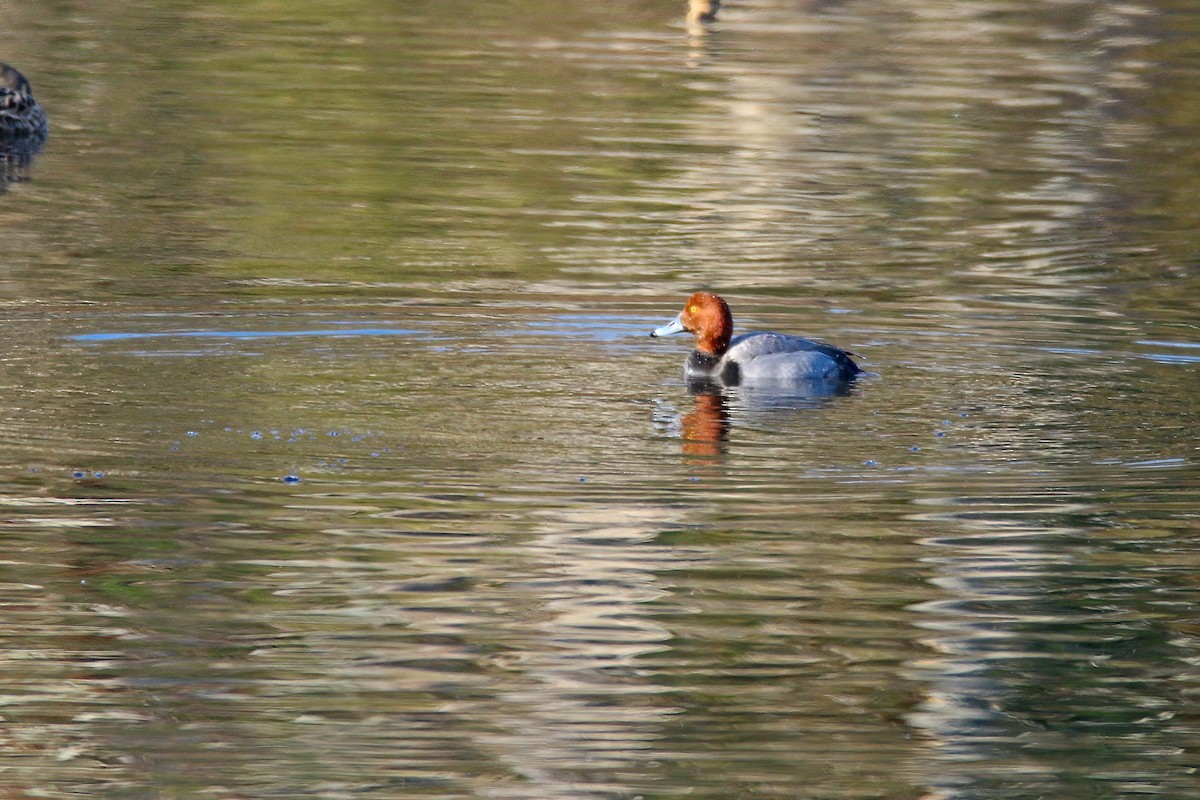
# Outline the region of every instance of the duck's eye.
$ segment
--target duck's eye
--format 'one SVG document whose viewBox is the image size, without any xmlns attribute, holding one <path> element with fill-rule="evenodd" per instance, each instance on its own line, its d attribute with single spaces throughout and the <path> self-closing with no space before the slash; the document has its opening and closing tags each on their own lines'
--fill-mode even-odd
<svg viewBox="0 0 1200 800">
<path fill-rule="evenodd" d="M 697 305 L 693 305 L 688 307 L 688 313 L 693 314 L 697 313 L 699 309 Z"/>
</svg>

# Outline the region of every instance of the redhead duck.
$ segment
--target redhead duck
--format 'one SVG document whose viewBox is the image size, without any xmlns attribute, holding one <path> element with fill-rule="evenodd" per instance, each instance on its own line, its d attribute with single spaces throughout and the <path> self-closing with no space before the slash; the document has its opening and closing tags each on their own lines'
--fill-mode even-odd
<svg viewBox="0 0 1200 800">
<path fill-rule="evenodd" d="M 732 338 L 732 315 L 726 302 L 716 294 L 698 291 L 689 298 L 682 312 L 670 323 L 651 332 L 652 338 L 685 332 L 694 333 L 697 346 L 685 363 L 685 376 L 689 381 L 712 382 L 727 385 L 748 384 L 843 383 L 862 372 L 847 350 L 795 336 L 770 332 L 751 332 Z"/>
<path fill-rule="evenodd" d="M 7 64 L 0 62 L 0 139 L 30 138 L 37 139 L 45 139 L 48 131 L 47 118 L 42 108 L 33 97 L 31 86 L 27 80 L 19 71 Z"/>
</svg>

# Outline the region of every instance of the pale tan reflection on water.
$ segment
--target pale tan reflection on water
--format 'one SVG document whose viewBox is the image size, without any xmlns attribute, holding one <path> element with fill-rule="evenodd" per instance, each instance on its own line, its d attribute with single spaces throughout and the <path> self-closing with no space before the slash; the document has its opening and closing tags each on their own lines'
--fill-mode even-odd
<svg viewBox="0 0 1200 800">
<path fill-rule="evenodd" d="M 139 724 L 148 718 L 141 710 L 123 707 L 124 682 L 111 673 L 121 665 L 120 642 L 137 638 L 126 609 L 117 604 L 82 602 L 77 588 L 105 575 L 107 563 L 79 564 L 79 553 L 68 544 L 75 538 L 118 528 L 137 503 L 119 498 L 63 497 L 12 493 L 0 498 L 0 517 L 7 532 L 5 554 L 0 564 L 7 578 L 0 583 L 7 646 L 0 650 L 0 706 L 3 710 L 0 743 L 2 785 L 15 796 L 35 796 L 44 787 L 48 777 L 82 786 L 104 775 L 120 774 L 133 759 L 113 755 L 99 729 L 107 725 Z"/>
<path fill-rule="evenodd" d="M 1109 509 L 1102 493 L 1092 495 L 1082 486 L 1111 485 L 1118 474 L 1131 486 L 1177 481 L 1180 473 L 1170 461 L 1128 465 L 1105 464 L 1078 471 L 1075 486 L 1058 479 L 1043 488 L 990 476 L 977 495 L 937 496 L 916 500 L 917 506 L 949 509 L 913 513 L 910 520 L 932 531 L 921 544 L 930 550 L 924 561 L 937 569 L 931 583 L 943 592 L 943 598 L 914 605 L 918 627 L 930 632 L 921 642 L 932 655 L 909 662 L 910 674 L 927 688 L 922 703 L 905 718 L 930 744 L 922 781 L 940 797 L 963 797 L 963 792 L 1019 782 L 1030 790 L 1061 785 L 1064 775 L 1093 779 L 1099 775 L 1135 793 L 1191 796 L 1195 770 L 1174 721 L 1195 681 L 1194 639 L 1189 618 L 1178 614 L 1195 594 L 1193 547 L 1167 543 L 1171 535 L 1150 525 L 1106 525 Z M 1080 734 L 1104 730 L 1107 739 L 1099 743 Z"/>
<path fill-rule="evenodd" d="M 949 524 L 960 530 L 946 537 L 932 537 L 921 543 L 932 549 L 926 561 L 938 567 L 930 583 L 942 590 L 945 597 L 913 606 L 920 616 L 915 625 L 932 633 L 921 641 L 932 655 L 909 662 L 915 676 L 925 687 L 925 696 L 918 708 L 907 715 L 908 722 L 925 734 L 930 745 L 930 766 L 924 780 L 931 788 L 948 790 L 946 797 L 954 797 L 953 765 L 986 758 L 991 738 L 1010 735 L 1003 710 L 1008 688 L 992 674 L 991 667 L 1007 659 L 1029 656 L 1030 640 L 1009 627 L 1038 621 L 1031 611 L 1040 597 L 1033 585 L 1052 586 L 1055 568 L 1069 567 L 1071 557 L 1041 544 L 1039 540 L 1080 534 L 1080 530 L 1031 526 L 1018 518 L 1052 514 L 1069 514 L 1087 510 L 1082 504 L 1018 503 L 1001 499 L 931 498 L 915 501 L 919 506 L 969 506 L 975 503 L 993 510 L 998 506 L 1016 512 L 1018 519 L 990 519 L 969 511 L 923 512 L 911 515 L 912 521 L 941 528 Z M 976 611 L 975 604 L 1004 608 L 1008 611 Z M 1024 591 L 1014 591 L 1014 582 L 1028 588 Z"/>
<path fill-rule="evenodd" d="M 662 530 L 679 524 L 681 513 L 652 505 L 612 503 L 600 506 L 548 508 L 532 516 L 536 535 L 519 547 L 533 576 L 508 583 L 507 591 L 525 596 L 519 614 L 526 646 L 519 656 L 520 688 L 503 690 L 494 723 L 505 732 L 487 737 L 488 747 L 515 772 L 536 784 L 536 792 L 521 791 L 522 797 L 571 798 L 628 790 L 619 783 L 575 785 L 572 774 L 595 769 L 611 776 L 623 770 L 644 770 L 658 739 L 654 728 L 677 711 L 663 695 L 669 689 L 651 680 L 640 660 L 667 649 L 672 633 L 654 620 L 649 605 L 669 595 L 663 577 L 689 563 L 679 548 L 654 545 L 653 540 Z"/>
<path fill-rule="evenodd" d="M 1112 181 L 1113 155 L 1149 136 L 1146 125 L 1110 113 L 1119 93 L 1145 88 L 1137 48 L 1151 41 L 1137 32 L 1147 10 L 1136 5 L 1080 7 L 1050 25 L 1062 42 L 1016 41 L 1021 26 L 997 18 L 991 5 L 918 4 L 919 25 L 905 24 L 882 7 L 844 15 L 823 5 L 767 2 L 737 17 L 737 25 L 695 31 L 687 62 L 707 109 L 684 118 L 684 135 L 708 156 L 681 161 L 679 175 L 656 184 L 650 194 L 665 200 L 678 196 L 683 208 L 665 224 L 692 269 L 711 286 L 814 287 L 814 301 L 836 301 L 835 269 L 847 258 L 887 265 L 901 259 L 957 274 L 996 282 L 1013 294 L 1013 276 L 1021 276 L 1066 298 L 1087 295 L 1070 271 L 1094 265 L 1095 254 L 1081 244 L 1104 242 L 1108 234 L 1095 224 L 1117 203 Z M 876 25 L 879 36 L 861 36 L 862 25 Z M 763 41 L 778 43 L 779 49 L 759 49 Z M 1014 48 L 1023 58 L 1014 67 Z"/>
</svg>

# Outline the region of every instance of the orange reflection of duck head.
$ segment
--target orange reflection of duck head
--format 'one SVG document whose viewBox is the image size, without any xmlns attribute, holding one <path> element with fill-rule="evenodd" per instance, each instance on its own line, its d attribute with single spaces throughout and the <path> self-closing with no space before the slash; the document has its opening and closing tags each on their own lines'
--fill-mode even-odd
<svg viewBox="0 0 1200 800">
<path fill-rule="evenodd" d="M 730 426 L 729 416 L 725 397 L 716 391 L 711 393 L 698 393 L 694 395 L 695 405 L 694 410 L 683 416 L 681 421 L 682 449 L 690 463 L 708 465 L 719 463 L 724 454 Z"/>
</svg>

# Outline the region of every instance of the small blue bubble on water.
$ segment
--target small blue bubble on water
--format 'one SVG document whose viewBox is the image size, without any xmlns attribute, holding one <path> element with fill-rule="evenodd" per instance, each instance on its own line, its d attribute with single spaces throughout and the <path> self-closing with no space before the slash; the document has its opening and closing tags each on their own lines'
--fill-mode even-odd
<svg viewBox="0 0 1200 800">
<path fill-rule="evenodd" d="M 580 483 L 585 483 L 588 481 L 587 480 L 586 476 L 579 476 L 578 481 Z"/>
<path fill-rule="evenodd" d="M 340 432 L 336 431 L 329 431 L 328 433 L 327 431 L 327 436 L 332 437 L 336 437 L 340 436 Z"/>
<path fill-rule="evenodd" d="M 373 452 L 369 455 L 373 458 L 379 458 L 381 454 L 378 452 Z"/>
<path fill-rule="evenodd" d="M 199 435 L 197 431 L 191 430 L 190 430 L 186 432 L 186 436 L 191 437 L 196 437 Z"/>
<path fill-rule="evenodd" d="M 921 448 L 917 445 L 913 445 L 908 449 L 912 452 L 919 452 Z"/>
<path fill-rule="evenodd" d="M 287 484 L 297 484 L 301 482 L 301 478 L 297 475 L 293 474 L 290 474 L 283 477 L 282 481 Z"/>
<path fill-rule="evenodd" d="M 690 482 L 699 482 L 700 480 L 699 476 L 691 476 L 689 479 Z"/>
<path fill-rule="evenodd" d="M 72 473 L 72 477 L 76 479 L 81 479 L 86 477 L 86 472 L 82 470 L 74 470 Z"/>
<path fill-rule="evenodd" d="M 966 412 L 961 412 L 959 415 L 960 418 L 966 418 L 970 415 Z"/>
<path fill-rule="evenodd" d="M 102 471 L 93 471 L 93 477 L 97 479 L 101 479 L 105 477 L 105 473 Z"/>
<path fill-rule="evenodd" d="M 250 438 L 253 440 L 260 440 L 263 438 L 263 434 L 259 431 L 255 431 L 250 434 Z"/>
<path fill-rule="evenodd" d="M 952 424 L 953 423 L 949 420 L 943 420 L 942 424 L 946 426 L 948 426 Z"/>
<path fill-rule="evenodd" d="M 947 434 L 943 431 L 937 431 L 934 433 L 935 437 L 943 437 Z"/>
<path fill-rule="evenodd" d="M 169 447 L 170 452 L 179 452 L 181 449 L 181 444 L 178 442 L 172 442 Z"/>
<path fill-rule="evenodd" d="M 875 467 L 879 465 L 879 462 L 873 459 L 868 459 L 863 462 L 864 466 L 871 467 Z"/>
</svg>

